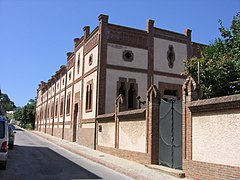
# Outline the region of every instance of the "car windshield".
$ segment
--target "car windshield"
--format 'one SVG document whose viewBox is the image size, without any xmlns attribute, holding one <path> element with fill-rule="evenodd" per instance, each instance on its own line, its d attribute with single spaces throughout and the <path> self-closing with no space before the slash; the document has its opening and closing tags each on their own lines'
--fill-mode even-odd
<svg viewBox="0 0 240 180">
<path fill-rule="evenodd" d="M 5 132 L 4 126 L 4 122 L 2 121 L 0 121 L 0 138 L 4 138 L 4 132 L 5 134 L 4 130 Z"/>
</svg>

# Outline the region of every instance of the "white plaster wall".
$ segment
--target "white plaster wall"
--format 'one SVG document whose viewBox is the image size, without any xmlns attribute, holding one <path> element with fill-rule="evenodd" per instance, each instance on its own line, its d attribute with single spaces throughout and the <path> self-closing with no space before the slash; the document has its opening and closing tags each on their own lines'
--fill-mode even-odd
<svg viewBox="0 0 240 180">
<path fill-rule="evenodd" d="M 120 121 L 119 126 L 119 149 L 123 149 L 128 150 L 140 152 L 145 152 L 146 146 L 146 121 Z"/>
<path fill-rule="evenodd" d="M 114 147 L 115 145 L 115 123 L 113 122 L 109 122 L 107 123 L 101 123 L 97 124 L 100 126 L 101 124 L 102 128 L 102 132 L 98 132 L 98 145 L 103 146 L 110 147 Z"/>
<path fill-rule="evenodd" d="M 60 83 L 61 90 L 63 90 L 65 88 L 66 78 L 66 74 L 62 74 L 64 75 L 59 79 L 61 80 Z M 63 82 L 64 79 L 64 84 Z"/>
<path fill-rule="evenodd" d="M 158 38 L 154 38 L 154 70 L 157 71 L 166 72 L 170 73 L 179 74 L 183 72 L 184 70 L 184 66 L 183 61 L 187 59 L 187 45 L 185 44 L 171 41 Z M 175 59 L 173 68 L 169 68 L 168 64 L 167 55 L 169 45 L 173 45 L 175 54 Z"/>
<path fill-rule="evenodd" d="M 96 82 L 97 78 L 97 73 L 95 70 L 95 72 L 88 76 L 84 78 L 84 82 L 83 95 L 83 108 L 82 106 L 83 119 L 86 119 L 95 118 L 96 104 L 96 92 L 97 86 Z M 93 80 L 92 91 L 92 111 L 90 112 L 86 112 L 86 92 L 87 82 Z"/>
<path fill-rule="evenodd" d="M 51 87 L 49 87 L 48 90 L 48 97 L 49 99 L 52 95 Z"/>
<path fill-rule="evenodd" d="M 83 60 L 83 47 L 82 47 L 76 52 L 75 59 L 75 75 L 74 79 L 77 79 L 82 76 L 82 72 Z M 79 75 L 77 72 L 77 66 L 78 68 L 77 64 L 79 55 L 80 53 L 80 64 Z"/>
<path fill-rule="evenodd" d="M 230 113 L 222 112 L 218 115 L 214 114 L 199 116 L 193 116 L 193 125 L 192 134 L 193 146 L 192 144 L 193 152 L 193 160 L 206 162 L 240 167 L 240 154 L 239 156 L 240 150 L 240 112 L 234 112 Z"/>
<path fill-rule="evenodd" d="M 73 66 L 72 68 L 68 70 L 67 75 L 67 85 L 71 84 L 73 81 Z M 69 78 L 69 76 L 71 73 L 71 78 Z"/>
<path fill-rule="evenodd" d="M 77 82 L 79 83 L 74 84 L 74 92 L 76 95 L 76 93 L 80 92 L 81 88 L 81 85 L 82 81 Z M 81 93 L 80 95 L 80 100 L 81 98 Z M 74 99 L 75 97 L 75 96 L 74 94 Z"/>
<path fill-rule="evenodd" d="M 139 73 L 124 71 L 117 70 L 107 69 L 106 86 L 106 95 L 107 93 L 106 99 L 106 103 L 105 107 L 106 113 L 113 113 L 114 111 L 114 107 L 117 91 L 117 81 L 119 81 L 119 77 L 129 78 L 134 79 L 136 79 L 136 83 L 138 84 L 138 95 L 142 96 L 141 97 L 141 100 L 145 100 L 146 99 L 147 85 L 147 74 Z"/>
<path fill-rule="evenodd" d="M 55 85 L 54 83 L 51 87 L 51 95 L 54 96 L 55 92 Z"/>
<path fill-rule="evenodd" d="M 60 82 L 61 84 L 60 78 L 56 83 L 56 92 L 57 94 L 60 90 Z"/>
<path fill-rule="evenodd" d="M 87 124 L 82 124 L 82 128 L 95 128 L 95 123 L 85 123 Z"/>
<path fill-rule="evenodd" d="M 186 79 L 183 79 L 171 77 L 164 76 L 154 75 L 154 83 L 158 88 L 158 83 L 161 82 L 167 83 L 176 84 L 182 85 L 185 80 Z"/>
<path fill-rule="evenodd" d="M 97 66 L 98 60 L 98 46 L 95 47 L 95 48 L 91 50 L 88 54 L 85 55 L 85 59 L 84 72 L 85 73 L 89 71 L 93 68 Z M 93 58 L 92 64 L 90 66 L 89 63 L 89 58 L 91 54 Z"/>
<path fill-rule="evenodd" d="M 69 125 L 64 125 L 64 129 L 68 129 L 72 127 Z"/>
<path fill-rule="evenodd" d="M 147 69 L 148 65 L 148 51 L 144 49 L 137 48 L 126 46 L 109 43 L 108 42 L 107 57 L 107 62 L 108 64 L 121 66 L 128 67 L 144 69 Z M 134 56 L 134 58 L 132 62 L 124 61 L 123 56 L 123 51 L 125 51 L 126 50 L 130 50 L 133 52 Z"/>
</svg>

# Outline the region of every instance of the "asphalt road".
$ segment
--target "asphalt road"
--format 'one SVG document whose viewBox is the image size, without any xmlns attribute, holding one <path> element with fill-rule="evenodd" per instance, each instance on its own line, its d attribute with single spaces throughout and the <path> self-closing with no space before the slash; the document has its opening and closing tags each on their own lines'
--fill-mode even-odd
<svg viewBox="0 0 240 180">
<path fill-rule="evenodd" d="M 112 170 L 94 162 L 88 160 L 78 155 L 72 153 L 56 145 L 36 136 L 36 135 L 26 131 L 22 131 L 21 129 L 17 129 L 15 136 L 15 145 L 13 150 L 9 150 L 9 155 L 7 165 L 7 170 L 0 170 L 0 179 L 3 180 L 59 180 L 82 179 L 103 179 L 118 180 L 131 179 L 126 176 Z"/>
</svg>

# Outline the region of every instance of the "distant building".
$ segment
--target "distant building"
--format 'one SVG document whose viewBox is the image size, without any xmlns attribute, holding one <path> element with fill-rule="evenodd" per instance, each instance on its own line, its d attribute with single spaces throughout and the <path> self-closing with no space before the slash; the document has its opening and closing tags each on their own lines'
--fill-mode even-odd
<svg viewBox="0 0 240 180">
<path fill-rule="evenodd" d="M 138 108 L 137 101 L 137 95 L 145 99 L 147 89 L 154 83 L 160 90 L 162 97 L 173 97 L 179 99 L 182 97 L 182 84 L 185 78 L 181 74 L 184 70 L 184 66 L 183 61 L 194 56 L 199 56 L 200 48 L 200 44 L 191 41 L 191 30 L 188 29 L 182 34 L 161 29 L 154 26 L 154 20 L 146 20 L 146 30 L 140 30 L 121 26 L 109 23 L 107 15 L 99 15 L 99 25 L 90 34 L 90 29 L 87 25 L 83 28 L 84 34 L 81 38 L 74 38 L 74 52 L 67 52 L 67 61 L 66 66 L 61 66 L 59 70 L 46 82 L 41 82 L 37 91 L 36 118 L 35 126 L 37 130 L 71 141 L 76 141 L 80 144 L 93 148 L 95 139 L 95 121 L 97 116 L 102 114 L 114 112 L 114 101 L 119 94 L 123 94 L 124 100 L 123 108 L 126 110 Z"/>
</svg>

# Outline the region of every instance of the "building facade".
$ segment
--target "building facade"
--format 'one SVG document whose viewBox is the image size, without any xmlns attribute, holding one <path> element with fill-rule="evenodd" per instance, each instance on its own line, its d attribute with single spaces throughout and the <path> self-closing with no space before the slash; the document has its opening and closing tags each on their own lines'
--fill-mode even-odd
<svg viewBox="0 0 240 180">
<path fill-rule="evenodd" d="M 199 56 L 200 52 L 200 44 L 192 42 L 191 37 L 191 30 L 188 29 L 182 34 L 161 29 L 154 26 L 154 20 L 146 20 L 146 30 L 140 30 L 108 23 L 108 15 L 101 15 L 98 17 L 99 25 L 91 33 L 88 25 L 83 28 L 84 35 L 80 38 L 74 38 L 74 52 L 67 52 L 67 63 L 63 66 L 46 82 L 41 82 L 37 91 L 36 117 L 35 128 L 40 131 L 92 148 L 96 148 L 96 118 L 101 115 L 105 114 L 114 113 L 115 99 L 119 94 L 123 94 L 123 101 L 122 110 L 131 110 L 139 108 L 139 100 L 144 101 L 146 97 L 146 93 L 151 85 L 156 85 L 159 89 L 162 97 L 182 99 L 182 85 L 185 78 L 181 74 L 184 70 L 184 65 L 183 61 L 194 56 Z"/>
</svg>

